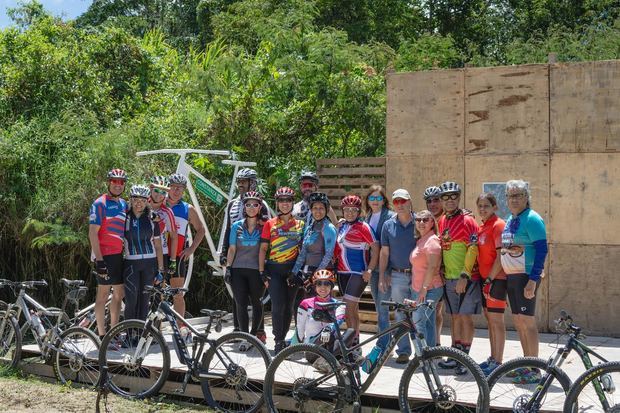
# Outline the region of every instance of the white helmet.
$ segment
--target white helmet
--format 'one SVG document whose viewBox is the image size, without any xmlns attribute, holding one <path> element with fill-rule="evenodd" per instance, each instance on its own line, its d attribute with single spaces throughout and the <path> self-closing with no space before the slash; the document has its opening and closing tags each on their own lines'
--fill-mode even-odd
<svg viewBox="0 0 620 413">
<path fill-rule="evenodd" d="M 150 194 L 150 190 L 147 186 L 143 185 L 133 185 L 130 190 L 130 197 L 134 197 L 149 198 Z"/>
</svg>

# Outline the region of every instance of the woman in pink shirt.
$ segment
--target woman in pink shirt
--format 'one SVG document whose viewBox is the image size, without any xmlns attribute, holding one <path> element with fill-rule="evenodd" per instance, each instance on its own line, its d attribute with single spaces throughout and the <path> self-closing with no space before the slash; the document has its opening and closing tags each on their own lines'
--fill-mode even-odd
<svg viewBox="0 0 620 413">
<path fill-rule="evenodd" d="M 431 300 L 437 303 L 443 295 L 443 281 L 440 274 L 441 256 L 441 248 L 440 241 L 437 235 L 437 224 L 432 214 L 426 209 L 415 214 L 415 228 L 417 243 L 409 258 L 412 265 L 412 299 L 419 303 Z M 435 308 L 424 307 L 413 313 L 413 319 L 419 331 L 423 333 L 429 346 L 436 346 L 436 333 Z"/>
</svg>

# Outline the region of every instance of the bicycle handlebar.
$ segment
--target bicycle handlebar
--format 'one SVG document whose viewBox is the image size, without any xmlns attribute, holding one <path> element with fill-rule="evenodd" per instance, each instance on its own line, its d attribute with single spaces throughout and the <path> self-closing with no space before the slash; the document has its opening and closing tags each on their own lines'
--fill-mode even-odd
<svg viewBox="0 0 620 413">
<path fill-rule="evenodd" d="M 48 286 L 47 281 L 43 280 L 39 280 L 17 281 L 13 281 L 5 279 L 1 279 L 0 282 L 0 287 L 8 286 L 12 288 L 34 289 L 34 287 L 39 286 Z"/>
<path fill-rule="evenodd" d="M 404 299 L 402 303 L 398 303 L 393 301 L 383 300 L 381 301 L 381 305 L 386 306 L 393 307 L 394 309 L 408 312 L 417 311 L 420 307 L 424 307 L 433 308 L 436 303 L 432 300 L 428 300 L 423 303 L 417 303 L 416 301 L 408 299 Z"/>
<path fill-rule="evenodd" d="M 570 314 L 568 314 L 565 310 L 561 310 L 559 319 L 555 320 L 556 328 L 556 332 L 563 334 L 573 334 L 579 337 L 586 337 L 581 334 L 581 328 L 573 324 L 573 320 Z"/>
<path fill-rule="evenodd" d="M 161 150 L 140 151 L 135 154 L 138 156 L 142 156 L 154 154 L 175 154 L 179 155 L 191 153 L 204 154 L 216 155 L 227 156 L 231 156 L 231 152 L 226 150 L 211 150 L 189 149 L 159 149 Z"/>
</svg>

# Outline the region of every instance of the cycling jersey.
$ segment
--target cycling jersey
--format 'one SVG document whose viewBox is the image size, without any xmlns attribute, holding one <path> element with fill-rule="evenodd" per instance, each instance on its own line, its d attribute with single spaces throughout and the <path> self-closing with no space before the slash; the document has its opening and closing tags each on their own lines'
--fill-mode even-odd
<svg viewBox="0 0 620 413">
<path fill-rule="evenodd" d="M 476 266 L 477 246 L 478 226 L 474 218 L 470 215 L 465 215 L 462 210 L 458 210 L 457 212 L 451 215 L 444 214 L 439 220 L 438 225 L 440 241 L 441 241 L 443 262 L 445 269 L 445 279 L 458 279 L 463 271 L 468 274 L 475 280 L 480 278 Z"/>
<path fill-rule="evenodd" d="M 336 229 L 326 218 L 322 220 L 314 223 L 311 226 L 305 227 L 301 249 L 295 265 L 293 269 L 293 274 L 295 274 L 305 266 L 312 267 L 318 269 L 324 269 L 328 267 L 333 257 L 337 234 Z"/>
<path fill-rule="evenodd" d="M 258 260 L 260 245 L 260 241 L 262 230 L 262 225 L 256 225 L 252 233 L 250 233 L 244 219 L 234 222 L 230 229 L 229 245 L 236 247 L 235 257 L 231 264 L 232 268 L 258 269 Z"/>
<path fill-rule="evenodd" d="M 478 232 L 478 247 L 479 251 L 478 258 L 478 268 L 482 279 L 486 279 L 490 273 L 497 256 L 499 252 L 498 249 L 501 248 L 501 235 L 505 225 L 505 221 L 500 218 L 496 215 L 493 215 L 492 217 L 483 223 Z M 496 276 L 495 279 L 505 279 L 506 275 L 502 269 Z"/>
<path fill-rule="evenodd" d="M 125 237 L 125 260 L 147 259 L 156 257 L 154 243 L 154 239 L 160 238 L 160 228 L 159 224 L 152 221 L 147 211 L 143 213 L 137 218 L 131 210 L 127 214 L 124 237 Z"/>
<path fill-rule="evenodd" d="M 511 215 L 506 224 L 502 233 L 502 245 L 501 260 L 502 266 L 506 274 L 528 274 L 529 278 L 536 281 L 540 278 L 543 270 L 544 262 L 547 253 L 546 230 L 544 222 L 540 215 L 529 208 L 527 208 L 515 217 Z"/>
<path fill-rule="evenodd" d="M 291 263 L 295 261 L 299 252 L 304 226 L 304 222 L 291 218 L 287 224 L 277 216 L 267 221 L 263 227 L 261 238 L 261 242 L 265 242 L 269 244 L 269 249 L 268 262 L 280 264 L 285 263 Z"/>
<path fill-rule="evenodd" d="M 103 194 L 93 202 L 90 209 L 89 224 L 100 225 L 98 236 L 101 253 L 103 256 L 123 253 L 123 239 L 126 216 L 127 204 L 125 200 L 121 198 L 116 201 L 110 198 L 107 194 Z"/>
<path fill-rule="evenodd" d="M 153 210 L 159 218 L 159 222 L 162 244 L 163 254 L 169 254 L 169 248 L 168 246 L 169 240 L 167 235 L 173 231 L 176 231 L 176 222 L 173 211 L 165 205 L 161 205 L 158 210 Z"/>
<path fill-rule="evenodd" d="M 326 326 L 332 326 L 332 323 L 317 321 L 313 319 L 313 312 L 319 308 L 316 302 L 335 302 L 336 300 L 330 296 L 323 298 L 316 296 L 302 300 L 297 310 L 297 322 L 296 333 L 295 337 L 299 343 L 312 343 Z M 345 319 L 345 306 L 341 305 L 334 310 L 330 310 L 330 313 L 336 318 L 338 325 L 342 324 Z"/>
<path fill-rule="evenodd" d="M 178 203 L 171 207 L 169 207 L 172 211 L 175 218 L 178 238 L 177 249 L 177 256 L 179 256 L 185 247 L 188 232 L 189 222 L 189 214 L 190 204 L 182 200 L 181 199 Z"/>
<path fill-rule="evenodd" d="M 334 253 L 338 261 L 337 269 L 339 273 L 360 274 L 367 269 L 370 257 L 370 245 L 376 242 L 376 238 L 371 228 L 367 223 L 358 220 L 352 223 L 350 222 L 344 222 L 339 229 Z"/>
</svg>

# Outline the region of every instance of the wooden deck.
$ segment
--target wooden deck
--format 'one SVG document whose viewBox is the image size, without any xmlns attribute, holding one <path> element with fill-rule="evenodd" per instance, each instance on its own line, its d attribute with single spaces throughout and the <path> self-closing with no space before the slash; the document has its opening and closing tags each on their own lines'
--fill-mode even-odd
<svg viewBox="0 0 620 413">
<path fill-rule="evenodd" d="M 364 411 L 375 412 L 378 407 L 381 412 L 398 411 L 397 396 L 400 379 L 405 366 L 397 364 L 392 357 L 386 363 L 362 399 Z M 620 360 L 620 339 L 600 337 L 589 337 L 585 342 L 610 360 Z M 171 373 L 161 392 L 165 394 L 180 396 L 178 392 L 185 368 L 177 359 L 175 352 L 171 350 Z M 471 355 L 478 362 L 484 361 L 488 354 L 489 344 L 486 330 L 476 330 L 476 336 Z M 584 371 L 583 365 L 575 353 L 570 355 L 563 368 L 572 380 Z M 562 404 L 564 399 L 563 394 L 558 386 L 553 386 L 547 400 L 548 411 L 561 411 Z M 556 336 L 549 334 L 541 334 L 540 357 L 546 359 L 555 351 Z M 505 361 L 521 355 L 521 350 L 516 334 L 508 331 L 508 339 L 505 352 Z M 24 369 L 33 374 L 49 377 L 53 377 L 53 372 L 50 366 L 39 363 L 24 363 Z M 199 383 L 190 382 L 183 396 L 199 400 L 203 398 Z M 511 407 L 513 399 L 492 396 L 492 407 L 501 409 Z M 147 364 L 155 370 L 161 365 L 161 353 L 153 353 L 147 359 Z M 452 381 L 453 385 L 462 387 L 474 384 L 461 378 L 449 377 L 447 372 L 445 377 Z M 215 337 L 232 331 L 232 325 L 225 325 L 221 333 L 212 335 Z M 252 378 L 262 380 L 261 371 L 249 372 Z M 26 356 L 36 353 L 35 348 L 25 348 Z M 445 334 L 441 337 L 443 343 L 450 343 L 449 335 Z M 170 334 L 165 334 L 169 347 L 173 348 Z M 371 344 L 364 347 L 364 355 L 373 348 Z M 229 395 L 221 392 L 216 397 L 226 399 Z M 274 344 L 270 337 L 267 346 L 271 351 Z M 198 318 L 195 321 L 198 326 L 205 320 Z M 251 352 L 241 357 L 253 357 Z M 370 336 L 363 332 L 362 339 Z M 476 400 L 467 400 L 474 405 Z M 268 326 L 268 337 L 271 332 Z"/>
</svg>

